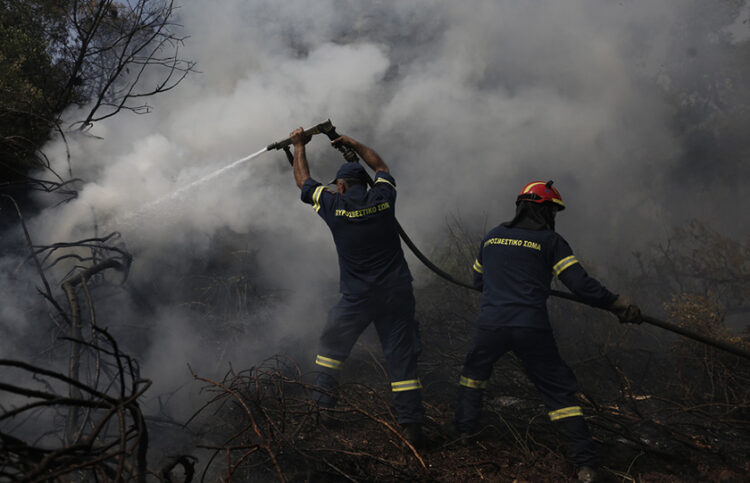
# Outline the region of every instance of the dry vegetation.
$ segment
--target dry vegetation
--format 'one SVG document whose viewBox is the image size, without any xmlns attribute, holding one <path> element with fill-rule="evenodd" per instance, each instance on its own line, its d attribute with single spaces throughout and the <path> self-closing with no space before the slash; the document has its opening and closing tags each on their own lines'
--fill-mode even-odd
<svg viewBox="0 0 750 483">
<path fill-rule="evenodd" d="M 438 281 L 416 293 L 424 351 L 419 365 L 427 414 L 425 448 L 413 448 L 403 439 L 390 406 L 389 385 L 378 343 L 364 336 L 343 371 L 339 406 L 332 410 L 319 410 L 309 399 L 314 370 L 309 361 L 277 356 L 250 368 L 232 369 L 220 380 L 195 371 L 195 384 L 202 386 L 205 403 L 184 426 L 184 438 L 194 442 L 191 452 L 147 462 L 150 421 L 139 410 L 138 398 L 149 388 L 134 359 L 125 355 L 96 319 L 96 286 L 106 284 L 106 273 L 126 273 L 130 258 L 111 236 L 64 246 L 30 247 L 48 291 L 44 294 L 57 310 L 58 344 L 67 344 L 67 372 L 5 359 L 1 366 L 15 368 L 13 383 L 2 383 L 1 390 L 16 397 L 3 404 L 0 420 L 0 476 L 10 481 L 497 481 L 560 481 L 571 477 L 572 469 L 563 456 L 562 443 L 535 391 L 512 355 L 505 356 L 496 366 L 487 395 L 481 430 L 469 441 L 458 439 L 451 428 L 456 384 L 477 307 L 477 294 Z M 611 481 L 741 481 L 750 469 L 750 367 L 749 361 L 647 326 L 623 327 L 609 314 L 561 300 L 551 300 L 550 308 L 561 351 L 582 382 L 581 401 Z M 726 240 L 697 223 L 651 254 L 640 254 L 642 273 L 630 277 L 631 292 L 648 301 L 638 286 L 666 302 L 663 307 L 671 321 L 748 349 L 748 333 L 736 334 L 725 326 L 727 307 L 737 310 L 748 305 L 747 245 Z M 262 295 L 235 263 L 217 263 L 208 268 L 202 264 L 186 307 L 198 311 L 218 327 L 210 346 L 220 350 L 230 334 L 249 330 L 234 323 L 221 325 L 235 311 L 249 317 L 255 304 L 266 310 L 283 298 Z M 475 245 L 469 236 L 453 228 L 453 246 L 443 247 L 441 266 L 459 275 Z M 74 259 L 77 265 L 58 290 L 46 284 L 45 269 Z M 22 429 L 32 421 L 50 421 L 47 432 L 30 439 Z M 225 247 L 230 260 L 239 257 L 242 271 L 252 264 L 252 254 Z M 657 292 L 643 283 L 657 275 L 665 281 Z M 695 250 L 717 254 L 722 260 L 695 258 Z M 685 274 L 669 268 L 688 264 L 684 256 L 696 263 Z M 702 244 L 723 242 L 720 250 L 707 250 Z M 735 272 L 724 272 L 721 263 L 730 263 Z M 249 319 L 255 331 L 261 319 Z"/>
</svg>

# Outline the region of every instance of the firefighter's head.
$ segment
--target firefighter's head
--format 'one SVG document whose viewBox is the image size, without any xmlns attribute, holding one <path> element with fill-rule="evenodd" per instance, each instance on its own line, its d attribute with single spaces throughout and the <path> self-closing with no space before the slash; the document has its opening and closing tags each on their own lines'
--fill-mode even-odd
<svg viewBox="0 0 750 483">
<path fill-rule="evenodd" d="M 557 212 L 564 209 L 565 207 L 560 194 L 552 185 L 552 181 L 545 182 L 535 181 L 524 186 L 517 198 L 516 203 L 516 216 L 506 225 L 510 227 L 516 227 L 535 230 L 548 229 L 555 230 L 555 217 Z"/>
<path fill-rule="evenodd" d="M 367 185 L 367 174 L 364 168 L 357 162 L 345 162 L 338 170 L 335 179 L 331 182 L 336 184 L 338 192 L 342 194 L 353 185 Z"/>
<path fill-rule="evenodd" d="M 557 189 L 553 187 L 553 181 L 546 182 L 536 181 L 531 182 L 524 186 L 517 198 L 516 205 L 524 201 L 541 204 L 548 204 L 557 209 L 554 211 L 563 211 L 565 207 L 560 194 Z"/>
</svg>

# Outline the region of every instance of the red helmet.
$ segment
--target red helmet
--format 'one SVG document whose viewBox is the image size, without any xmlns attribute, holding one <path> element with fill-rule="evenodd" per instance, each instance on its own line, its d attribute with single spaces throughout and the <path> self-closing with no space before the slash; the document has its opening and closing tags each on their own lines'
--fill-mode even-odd
<svg viewBox="0 0 750 483">
<path fill-rule="evenodd" d="M 550 202 L 555 204 L 559 210 L 566 209 L 560 194 L 557 189 L 552 186 L 553 181 L 544 182 L 538 181 L 533 181 L 524 186 L 520 194 L 518 195 L 516 203 L 517 204 L 521 201 L 529 201 L 537 203 L 541 203 Z"/>
</svg>

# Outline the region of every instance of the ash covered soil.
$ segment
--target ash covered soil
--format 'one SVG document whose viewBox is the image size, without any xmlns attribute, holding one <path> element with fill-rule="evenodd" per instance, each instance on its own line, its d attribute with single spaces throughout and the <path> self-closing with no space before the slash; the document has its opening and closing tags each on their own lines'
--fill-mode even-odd
<svg viewBox="0 0 750 483">
<path fill-rule="evenodd" d="M 468 439 L 455 434 L 452 423 L 459 365 L 440 363 L 450 355 L 437 343 L 424 352 L 421 373 L 427 420 L 424 426 L 425 445 L 414 449 L 403 439 L 389 400 L 389 385 L 377 345 L 365 339 L 355 349 L 343 373 L 337 408 L 321 410 L 309 401 L 314 372 L 303 373 L 295 361 L 280 355 L 246 371 L 232 372 L 224 380 L 209 384 L 206 389 L 214 394 L 213 402 L 199 413 L 190 425 L 212 428 L 213 445 L 201 458 L 200 466 L 208 482 L 231 474 L 234 481 L 345 481 L 572 481 L 576 469 L 566 460 L 562 438 L 547 417 L 547 412 L 513 356 L 506 356 L 496 366 L 486 397 L 481 428 Z M 602 377 L 602 360 L 572 366 L 581 379 L 602 378 L 591 394 L 580 394 L 581 404 L 601 455 L 603 481 L 710 481 L 745 482 L 750 468 L 750 437 L 747 408 L 731 408 L 718 403 L 692 406 L 669 399 L 666 385 L 661 395 L 636 393 L 636 385 L 626 375 L 613 354 L 609 354 L 611 372 L 622 374 L 616 381 Z M 667 375 L 669 361 L 650 361 L 651 371 Z M 605 400 L 598 395 L 609 390 L 615 397 Z"/>
</svg>

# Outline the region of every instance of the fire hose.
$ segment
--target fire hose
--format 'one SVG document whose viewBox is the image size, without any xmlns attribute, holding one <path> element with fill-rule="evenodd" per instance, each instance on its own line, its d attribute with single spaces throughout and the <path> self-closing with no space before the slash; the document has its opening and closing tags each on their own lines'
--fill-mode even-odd
<svg viewBox="0 0 750 483">
<path fill-rule="evenodd" d="M 750 352 L 727 342 L 702 334 L 697 333 L 680 326 L 644 314 L 640 318 L 647 323 L 744 358 L 750 360 Z M 458 280 L 448 273 L 442 270 L 426 257 L 410 238 L 396 219 L 397 227 L 400 237 L 417 258 L 430 270 L 441 278 L 453 284 L 469 289 L 479 291 L 479 289 L 470 284 Z M 303 132 L 304 135 L 324 134 L 332 141 L 340 137 L 329 119 Z M 293 156 L 289 147 L 292 143 L 291 138 L 286 139 L 270 144 L 266 150 L 283 150 L 290 164 L 293 165 Z M 570 293 L 556 290 L 551 290 L 549 295 L 586 305 L 590 305 L 581 299 Z M 336 147 L 343 155 L 347 162 L 358 162 L 359 158 L 354 151 L 342 145 Z M 371 188 L 374 183 L 372 177 L 368 174 L 368 184 Z"/>
</svg>

